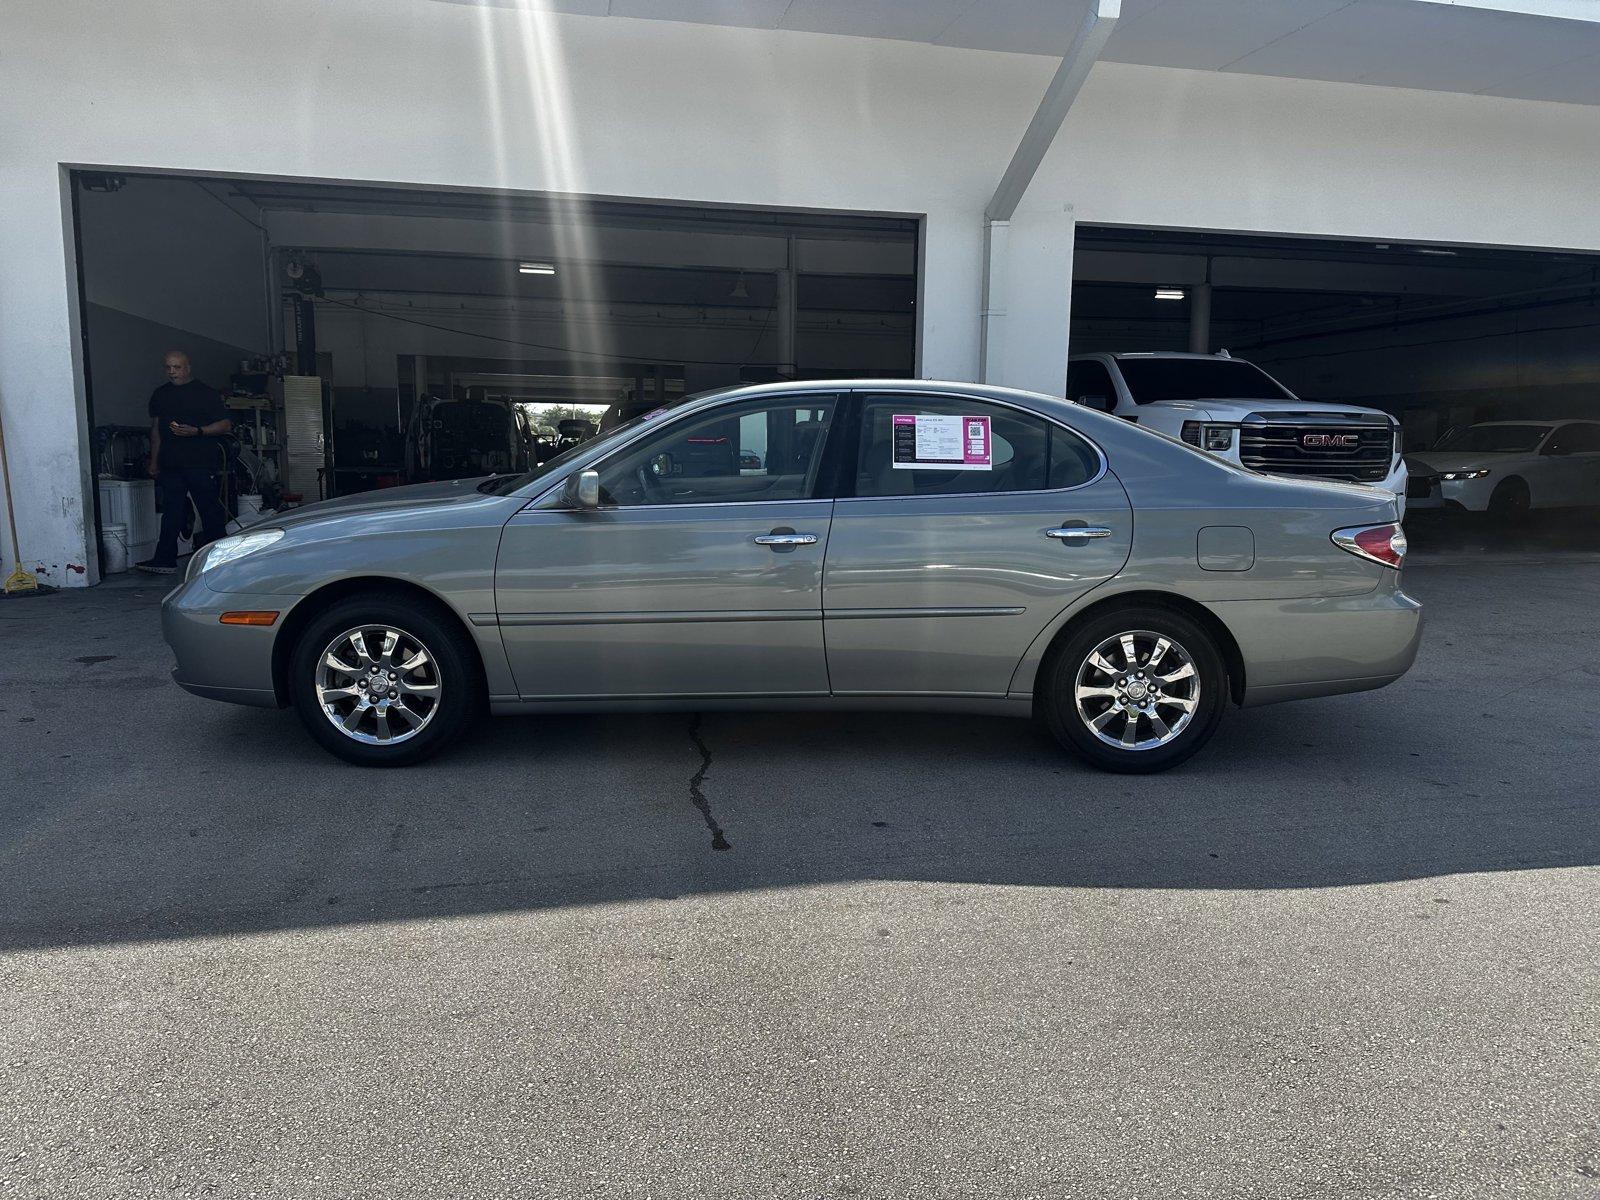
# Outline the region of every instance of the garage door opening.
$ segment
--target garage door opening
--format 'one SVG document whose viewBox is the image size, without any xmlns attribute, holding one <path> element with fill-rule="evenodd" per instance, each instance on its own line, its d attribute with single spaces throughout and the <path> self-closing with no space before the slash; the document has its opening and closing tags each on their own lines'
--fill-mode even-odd
<svg viewBox="0 0 1600 1200">
<path fill-rule="evenodd" d="M 397 484 L 521 470 L 671 397 L 740 382 L 914 373 L 918 223 L 911 217 L 757 210 L 661 203 L 105 171 L 72 173 L 83 306 L 83 336 L 103 562 L 110 569 L 151 558 L 158 539 L 157 490 L 150 477 L 151 401 L 169 351 L 183 351 L 196 379 L 220 392 L 233 432 L 204 441 L 230 529 L 251 523 L 262 510 Z M 192 497 L 184 505 L 179 555 L 203 534 Z"/>
<path fill-rule="evenodd" d="M 1152 229 L 1081 226 L 1076 240 L 1071 338 L 1073 354 L 1174 351 L 1227 352 L 1259 365 L 1301 399 L 1379 409 L 1398 419 L 1412 476 L 1406 526 L 1425 547 L 1600 548 L 1600 256 L 1473 247 L 1219 234 Z"/>
</svg>

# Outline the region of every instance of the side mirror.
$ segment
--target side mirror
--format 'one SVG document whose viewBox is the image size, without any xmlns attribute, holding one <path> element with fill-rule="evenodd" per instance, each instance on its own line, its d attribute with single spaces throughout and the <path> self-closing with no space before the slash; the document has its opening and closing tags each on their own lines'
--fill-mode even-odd
<svg viewBox="0 0 1600 1200">
<path fill-rule="evenodd" d="M 1107 413 L 1113 413 L 1116 407 L 1115 398 L 1104 395 L 1085 395 L 1078 398 L 1078 403 L 1091 408 Z"/>
<path fill-rule="evenodd" d="M 583 509 L 594 509 L 600 507 L 600 477 L 597 471 L 591 469 L 582 471 L 577 475 L 573 493 L 573 500 L 576 507 Z"/>
</svg>

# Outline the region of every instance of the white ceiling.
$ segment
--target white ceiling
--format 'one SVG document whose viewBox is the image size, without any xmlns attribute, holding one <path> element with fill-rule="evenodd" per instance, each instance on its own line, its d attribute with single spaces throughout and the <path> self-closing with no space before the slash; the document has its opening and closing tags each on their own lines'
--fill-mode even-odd
<svg viewBox="0 0 1600 1200">
<path fill-rule="evenodd" d="M 1102 56 L 1109 61 L 1600 105 L 1600 0 L 1123 0 L 1123 12 Z M 510 7 L 521 4 L 565 12 L 884 38 L 974 49 L 1060 55 L 1070 42 L 1089 0 L 454 0 Z"/>
</svg>

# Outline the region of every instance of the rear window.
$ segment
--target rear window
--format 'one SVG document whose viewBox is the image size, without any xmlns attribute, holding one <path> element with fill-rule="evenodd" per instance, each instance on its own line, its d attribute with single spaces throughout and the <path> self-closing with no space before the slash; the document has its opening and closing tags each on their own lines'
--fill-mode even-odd
<svg viewBox="0 0 1600 1200">
<path fill-rule="evenodd" d="M 1135 402 L 1141 404 L 1178 400 L 1192 401 L 1209 399 L 1292 400 L 1296 398 L 1253 364 L 1238 360 L 1194 359 L 1151 359 L 1119 358 L 1116 363 Z"/>
</svg>

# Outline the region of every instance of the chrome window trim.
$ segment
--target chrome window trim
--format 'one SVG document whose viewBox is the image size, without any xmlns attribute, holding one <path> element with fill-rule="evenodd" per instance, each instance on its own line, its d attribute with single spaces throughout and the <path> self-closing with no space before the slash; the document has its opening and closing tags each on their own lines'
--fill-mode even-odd
<svg viewBox="0 0 1600 1200">
<path fill-rule="evenodd" d="M 512 519 L 530 511 L 571 513 L 636 511 L 652 509 L 682 509 L 806 503 L 845 503 L 856 501 L 925 500 L 988 497 L 1061 495 L 1093 486 L 1109 475 L 1109 461 L 1104 449 L 1090 436 L 1054 417 L 1015 402 L 963 392 L 926 390 L 899 392 L 877 389 L 819 387 L 815 390 L 747 395 L 728 403 L 743 403 L 773 397 L 798 398 L 822 396 L 840 398 L 847 395 L 864 397 L 885 396 L 927 397 L 993 405 L 1031 416 L 1054 426 L 1083 441 L 1093 450 L 1099 461 L 1099 470 L 1084 482 L 1064 488 L 1030 489 L 1002 491 L 942 493 L 926 496 L 861 496 L 808 498 L 783 500 L 697 501 L 674 504 L 618 506 L 597 510 L 566 508 L 535 508 L 539 503 L 565 486 L 572 473 L 568 471 L 559 481 L 530 498 Z M 633 437 L 617 446 L 607 455 L 608 459 L 623 452 L 655 429 L 646 425 Z M 673 423 L 706 413 L 716 406 L 708 404 L 677 416 Z M 586 470 L 598 464 L 592 461 L 575 464 L 573 470 Z"/>
</svg>

